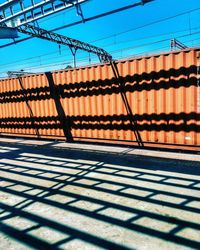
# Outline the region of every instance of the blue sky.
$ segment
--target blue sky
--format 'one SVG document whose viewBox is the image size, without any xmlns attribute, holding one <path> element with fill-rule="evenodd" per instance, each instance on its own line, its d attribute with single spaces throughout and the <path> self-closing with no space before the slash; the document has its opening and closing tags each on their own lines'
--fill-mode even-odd
<svg viewBox="0 0 200 250">
<path fill-rule="evenodd" d="M 170 38 L 176 38 L 189 47 L 198 47 L 200 44 L 200 0 L 154 0 L 153 2 L 102 18 L 93 21 L 80 24 L 69 28 L 61 29 L 56 33 L 58 33 L 90 43 L 103 48 L 112 54 L 116 59 L 154 53 L 158 53 L 170 50 Z M 57 44 L 35 38 L 27 41 L 1 49 L 0 76 L 5 76 L 6 72 L 10 70 L 19 70 L 23 69 L 32 72 L 37 72 L 64 68 L 68 65 L 72 65 L 72 56 L 68 47 L 62 46 L 60 52 Z M 81 7 L 86 18 L 114 9 L 140 1 L 141 0 L 90 0 Z M 80 17 L 76 15 L 75 9 L 70 9 L 40 20 L 39 23 L 40 28 L 51 29 L 80 20 Z M 77 65 L 85 65 L 89 64 L 89 57 L 87 53 L 78 51 L 77 56 Z M 13 41 L 11 39 L 0 40 L 0 46 Z M 91 63 L 97 63 L 97 58 L 91 55 Z M 22 34 L 19 34 L 21 39 L 26 36 Z M 168 18 L 175 16 L 174 18 Z"/>
</svg>

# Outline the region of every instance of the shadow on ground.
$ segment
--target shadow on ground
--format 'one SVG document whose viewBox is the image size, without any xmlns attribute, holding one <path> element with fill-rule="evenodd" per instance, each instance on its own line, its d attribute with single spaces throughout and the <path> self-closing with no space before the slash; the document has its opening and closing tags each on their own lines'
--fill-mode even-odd
<svg viewBox="0 0 200 250">
<path fill-rule="evenodd" d="M 174 160 L 163 160 L 134 156 L 128 158 L 113 154 L 101 154 L 79 151 L 38 148 L 17 145 L 17 147 L 5 146 L 0 146 L 0 249 L 7 249 L 60 249 L 200 249 L 200 163 Z"/>
</svg>

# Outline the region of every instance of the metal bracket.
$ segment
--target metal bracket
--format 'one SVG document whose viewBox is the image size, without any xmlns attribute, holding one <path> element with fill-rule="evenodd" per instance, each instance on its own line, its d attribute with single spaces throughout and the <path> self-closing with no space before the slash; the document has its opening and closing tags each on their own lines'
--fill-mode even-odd
<svg viewBox="0 0 200 250">
<path fill-rule="evenodd" d="M 171 51 L 173 51 L 177 49 L 177 48 L 180 49 L 185 49 L 188 47 L 176 39 L 174 37 L 172 40 L 171 38 L 170 45 Z"/>
<path fill-rule="evenodd" d="M 83 23 L 85 23 L 85 19 L 84 18 L 82 9 L 80 4 L 77 0 L 76 4 L 75 2 L 74 5 L 76 9 L 77 15 L 81 17 Z"/>
<path fill-rule="evenodd" d="M 76 53 L 78 49 L 77 47 L 73 47 L 69 46 L 70 49 L 73 56 L 73 60 L 74 68 L 76 68 Z"/>
</svg>

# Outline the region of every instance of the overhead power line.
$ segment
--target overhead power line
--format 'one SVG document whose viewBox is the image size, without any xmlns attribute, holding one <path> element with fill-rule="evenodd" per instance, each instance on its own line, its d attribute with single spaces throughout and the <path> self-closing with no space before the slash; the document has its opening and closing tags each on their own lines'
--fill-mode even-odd
<svg viewBox="0 0 200 250">
<path fill-rule="evenodd" d="M 127 33 L 143 28 L 156 24 L 162 22 L 167 21 L 171 19 L 173 19 L 180 16 L 185 15 L 189 13 L 194 12 L 198 10 L 200 10 L 200 8 L 198 8 L 188 11 L 177 14 L 176 15 L 164 18 L 142 25 L 129 29 L 128 30 L 113 34 L 109 36 L 104 37 L 97 40 L 93 41 L 94 42 L 105 40 L 109 38 L 115 37 L 123 34 Z"/>
<path fill-rule="evenodd" d="M 161 53 L 168 52 L 169 45 L 165 46 L 159 46 L 158 49 L 154 50 L 156 49 L 149 50 L 148 48 L 148 53 L 145 51 L 139 53 L 126 57 L 119 57 L 119 59 L 133 58 L 135 57 L 151 55 L 153 53 L 158 53 L 158 51 L 159 51 L 163 52 Z M 34 70 L 34 71 L 36 74 L 35 70 L 38 69 L 40 70 L 38 71 L 37 72 L 37 73 L 45 71 L 42 69 L 57 66 L 65 65 L 65 66 L 69 64 L 68 62 L 64 61 L 59 61 L 61 62 L 46 64 L 38 66 L 28 67 L 22 69 L 27 70 Z M 88 62 L 88 58 L 86 57 L 84 57 L 80 59 L 82 60 L 78 60 L 79 65 L 82 65 Z M 112 51 L 112 55 L 113 54 L 119 53 L 119 51 Z M 199 40 L 200 38 L 198 39 L 189 40 L 186 42 L 190 42 L 195 40 Z M 0 72 L 0 74 L 5 74 L 8 72 L 4 71 L 6 72 Z M 60 69 L 56 68 L 58 69 L 52 69 L 55 70 L 62 70 L 59 68 Z M 122 51 L 126 51 L 126 49 L 122 49 Z M 168 51 L 164 51 L 165 48 Z M 4 76 L 3 78 L 5 78 Z"/>
<path fill-rule="evenodd" d="M 48 68 L 49 71 L 49 67 L 57 67 L 55 68 L 51 70 L 61 70 L 64 68 L 60 68 L 61 65 L 62 66 L 70 64 L 70 62 L 62 61 L 59 62 L 39 65 L 27 67 L 25 68 L 23 67 L 24 70 L 33 70 L 35 74 L 36 73 L 40 73 L 46 71 L 43 69 Z M 163 54 L 165 52 L 169 52 L 169 45 L 165 46 L 160 46 L 155 50 L 156 49 L 149 50 L 149 48 L 147 53 L 147 51 L 143 51 L 139 53 L 132 55 L 130 55 L 125 57 L 123 56 L 117 58 L 121 59 L 126 59 L 135 58 L 135 57 L 151 55 L 153 53 L 158 53 L 160 50 Z M 77 60 L 77 62 L 80 66 L 82 65 L 87 66 L 84 64 L 88 62 L 88 57 L 83 57 L 79 60 Z M 119 50 L 115 51 L 111 51 L 113 55 L 119 53 L 119 51 Z M 194 39 L 186 41 L 187 42 L 191 42 L 196 40 L 200 40 L 200 38 L 196 39 Z M 5 72 L 0 72 L 0 74 L 7 74 L 7 71 L 3 71 Z M 122 49 L 120 52 L 122 52 L 126 51 L 126 49 Z M 4 76 L 0 76 L 0 78 L 7 78 Z M 59 66 L 59 69 L 58 67 L 55 66 Z M 89 65 L 89 64 L 90 63 L 86 64 Z M 36 70 L 39 69 L 39 71 Z M 95 61 L 94 63 L 96 63 Z M 164 50 L 165 49 L 167 50 Z"/>
<path fill-rule="evenodd" d="M 153 1 L 155 0 L 142 0 L 142 1 L 126 6 L 116 9 L 106 12 L 102 13 L 92 17 L 88 18 L 84 18 L 84 23 L 99 18 L 114 14 L 128 9 L 136 7 L 140 5 L 143 5 Z M 71 24 L 65 25 L 61 27 L 55 28 L 49 31 L 53 32 L 64 28 L 73 26 L 79 24 L 83 23 L 83 21 L 82 20 Z M 16 42 L 9 43 L 5 45 L 0 46 L 0 48 L 2 48 L 15 44 L 31 39 L 33 37 L 28 37 L 18 40 L 14 41 Z"/>
<path fill-rule="evenodd" d="M 156 24 L 162 22 L 187 14 L 193 12 L 200 10 L 200 8 L 195 8 L 172 16 L 164 18 L 139 26 L 133 28 L 119 33 L 113 34 L 109 36 L 93 41 L 94 42 L 100 41 L 103 40 L 116 36 L 123 34 L 139 29 Z M 134 7 L 141 4 L 141 2 L 133 4 L 121 8 L 106 12 L 93 16 L 88 18 L 84 18 L 84 21 L 87 22 L 100 18 L 117 13 Z M 81 24 L 83 23 L 82 21 L 78 21 L 70 24 L 67 24 L 53 29 L 50 31 L 57 31 L 66 28 Z M 0 46 L 0 48 L 4 48 L 21 42 L 26 41 L 32 38 L 33 37 L 28 37 L 18 40 L 17 40 L 14 42 L 8 43 Z M 145 3 L 147 3 L 155 0 L 146 0 Z"/>
<path fill-rule="evenodd" d="M 139 41 L 154 38 L 166 35 L 172 34 L 176 34 L 181 32 L 188 31 L 188 29 L 184 29 L 174 32 L 167 32 L 155 35 L 149 36 L 147 36 L 140 38 L 123 41 L 117 42 L 117 46 L 119 44 L 132 42 L 133 41 Z M 50 56 L 48 55 L 57 54 L 58 52 L 58 50 L 54 50 L 54 51 L 47 53 L 42 54 L 35 56 L 30 57 L 23 59 L 21 59 L 7 63 L 0 64 L 0 67 L 4 66 L 11 65 L 15 64 L 19 62 L 27 61 L 35 59 L 37 59 L 41 60 L 41 57 Z M 111 46 L 116 45 L 116 42 L 112 43 L 110 43 L 103 46 L 107 47 Z M 196 30 L 200 29 L 200 26 L 192 28 L 192 30 Z M 68 49 L 63 48 L 62 51 L 66 51 Z M 66 55 L 63 55 L 63 57 L 66 57 Z M 56 58 L 58 57 L 54 57 L 52 58 Z M 168 38 L 171 39 L 171 37 Z M 192 33 L 191 34 L 192 36 Z"/>
<path fill-rule="evenodd" d="M 145 24 L 128 30 L 118 33 L 113 34 L 109 36 L 93 41 L 94 42 L 100 41 L 103 40 L 116 36 L 123 34 L 139 29 L 155 24 L 172 19 L 186 14 L 200 10 L 200 8 L 196 8 L 191 10 L 177 14 L 176 15 L 161 19 Z M 114 10 L 100 14 L 87 18 L 83 19 L 86 21 L 84 22 L 87 22 L 109 15 L 119 12 L 123 10 L 135 7 L 136 4 L 131 4 L 133 5 L 126 6 L 119 9 Z M 64 25 L 53 29 L 50 31 L 57 31 L 66 28 L 81 24 L 83 23 L 82 21 L 78 21 L 73 23 Z M 12 45 L 32 39 L 32 37 L 28 37 L 18 40 L 17 40 L 14 42 L 8 43 L 4 45 L 1 45 L 0 48 L 4 48 Z"/>
<path fill-rule="evenodd" d="M 1 64 L 0 63 L 0 68 L 4 67 L 8 65 L 14 65 L 24 61 L 25 62 L 29 60 L 35 59 L 38 58 L 38 60 L 34 62 L 30 62 L 29 65 L 32 64 L 34 64 L 41 61 L 41 56 L 44 56 L 57 53 L 59 52 L 57 50 L 56 52 L 48 53 L 41 55 L 24 59 L 22 60 L 17 60 L 11 63 Z M 124 50 L 129 50 L 144 47 L 151 45 L 158 44 L 158 43 L 170 41 L 171 37 L 163 39 L 162 39 L 146 43 L 142 44 L 138 44 L 125 48 Z M 200 33 L 200 31 L 196 31 L 196 32 L 189 33 L 177 36 L 175 37 L 179 39 L 193 35 L 196 35 Z M 62 56 L 59 58 L 64 57 L 67 59 L 65 60 L 71 60 L 66 57 L 70 55 L 68 54 L 67 56 L 66 54 Z M 55 56 L 57 57 L 53 56 L 55 57 L 51 57 L 47 60 L 52 59 L 56 59 L 59 57 Z M 122 49 L 114 50 L 116 53 L 117 51 L 119 52 L 123 50 L 123 48 Z M 147 37 L 142 39 L 137 39 L 139 40 L 143 40 L 149 38 Z M 104 46 L 107 47 L 111 46 L 111 44 L 110 44 L 106 45 Z M 64 49 L 62 50 L 67 50 L 65 49 Z M 113 54 L 113 51 L 112 52 Z"/>
<path fill-rule="evenodd" d="M 17 13 L 13 13 L 13 8 L 9 17 L 7 17 L 4 12 L 0 21 L 0 25 L 8 20 L 12 20 L 12 18 L 14 18 L 18 16 L 22 16 L 22 19 L 20 19 L 20 23 L 15 27 L 17 31 L 31 36 L 32 37 L 36 37 L 50 41 L 55 42 L 58 44 L 67 45 L 70 49 L 74 57 L 74 64 L 75 62 L 75 56 L 77 49 L 80 49 L 88 52 L 95 53 L 99 58 L 101 63 L 102 62 L 112 62 L 112 57 L 104 50 L 98 47 L 82 42 L 78 40 L 74 39 L 55 33 L 54 32 L 42 29 L 40 27 L 36 27 L 32 25 L 30 25 L 26 22 L 34 21 L 36 17 L 35 17 L 34 13 L 31 12 L 30 19 L 31 20 L 27 19 L 27 11 L 29 11 L 29 8 L 26 10 L 23 5 L 22 6 L 20 1 L 21 10 Z M 37 19 L 40 18 L 46 14 L 43 13 L 45 13 L 43 9 L 45 7 L 42 5 L 51 2 L 51 0 L 46 1 L 48 2 L 41 2 L 37 4 L 37 8 L 38 6 L 42 9 L 41 10 L 40 14 Z M 139 5 L 143 5 L 150 2 L 155 1 L 153 0 L 143 0 L 131 5 L 131 8 L 132 7 L 136 7 Z M 48 13 L 54 13 L 52 12 L 56 11 L 56 6 L 58 6 L 58 10 L 60 7 L 60 5 L 54 5 L 54 3 L 52 3 L 52 8 L 50 8 L 50 12 Z M 126 9 L 130 7 L 130 6 L 126 6 L 117 10 L 111 11 L 108 13 L 114 13 L 117 11 L 121 11 Z M 31 11 L 36 9 L 37 9 L 34 3 L 31 7 Z M 61 8 L 67 8 L 65 0 Z M 74 5 L 70 0 L 70 7 Z M 77 0 L 81 2 L 87 1 L 88 0 Z M 12 8 L 12 6 L 10 7 L 8 8 Z"/>
<path fill-rule="evenodd" d="M 152 45 L 170 41 L 169 38 L 168 39 L 164 39 L 155 41 L 150 43 L 140 44 L 141 45 L 132 46 L 120 49 L 112 50 L 111 52 L 114 56 L 114 54 L 118 54 L 122 52 L 130 51 L 137 48 L 148 47 L 150 46 L 148 45 Z M 34 62 L 35 66 L 32 66 L 24 67 L 24 65 L 21 65 L 17 68 L 23 68 L 24 70 L 37 69 L 41 67 L 44 68 L 49 66 L 50 67 L 61 65 L 63 65 L 70 64 L 70 60 L 69 62 L 65 61 L 69 59 L 64 56 L 66 59 L 62 61 L 53 62 L 48 64 L 43 64 L 37 65 L 39 64 L 35 63 Z M 86 56 L 79 58 L 77 61 L 79 64 L 82 63 L 88 62 L 88 57 L 84 57 Z M 169 45 L 166 46 L 158 47 L 159 48 L 155 50 L 155 49 L 149 51 L 149 48 L 148 51 L 148 55 L 150 51 L 151 51 L 155 52 L 161 49 L 168 48 L 169 48 Z M 143 52 L 132 55 L 133 56 L 135 57 L 136 56 L 144 55 L 145 52 L 143 50 Z M 192 41 L 199 40 L 200 38 L 198 38 L 194 39 L 186 40 L 185 43 L 191 42 Z M 186 34 L 188 35 L 177 36 L 177 38 L 182 38 L 190 36 L 190 34 Z M 195 32 L 191 34 L 199 34 L 200 32 Z M 120 57 L 117 58 L 122 58 L 122 56 Z M 1 72 L 1 74 L 3 73 L 5 72 Z M 1 67 L 3 66 L 2 64 Z M 131 57 L 130 55 L 129 57 Z"/>
</svg>

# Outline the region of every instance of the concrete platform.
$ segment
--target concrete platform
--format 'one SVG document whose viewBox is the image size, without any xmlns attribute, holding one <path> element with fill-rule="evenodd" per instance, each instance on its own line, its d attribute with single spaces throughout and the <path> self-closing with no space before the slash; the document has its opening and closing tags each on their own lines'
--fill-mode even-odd
<svg viewBox="0 0 200 250">
<path fill-rule="evenodd" d="M 0 138 L 0 249 L 81 249 L 178 249 L 200 249 L 200 156 L 197 152 L 193 154 L 186 154 L 145 150 L 122 147 L 113 147 L 81 144 L 72 144 L 57 142 L 4 138 Z"/>
<path fill-rule="evenodd" d="M 31 146 L 37 146 L 41 147 L 42 146 L 55 148 L 60 149 L 75 150 L 88 151 L 113 154 L 126 155 L 144 156 L 151 157 L 171 159 L 176 159 L 190 161 L 195 161 L 199 162 L 200 160 L 200 147 L 195 149 L 196 150 L 191 153 L 179 153 L 175 151 L 172 150 L 172 152 L 162 150 L 162 151 L 154 149 L 155 150 L 132 148 L 134 147 L 118 146 L 100 145 L 80 143 L 70 143 L 54 141 L 45 140 L 25 139 L 8 138 L 4 137 L 0 137 L 0 143 L 7 144 L 7 143 Z"/>
</svg>

